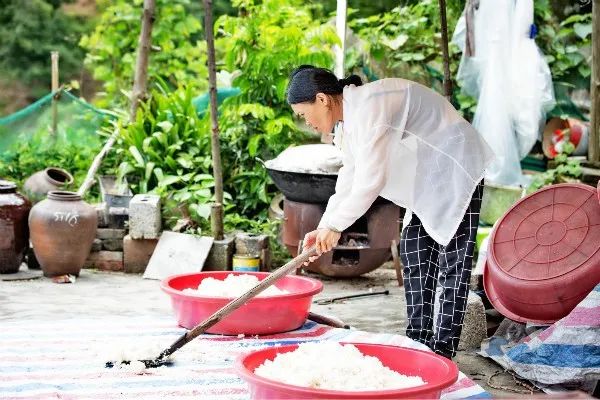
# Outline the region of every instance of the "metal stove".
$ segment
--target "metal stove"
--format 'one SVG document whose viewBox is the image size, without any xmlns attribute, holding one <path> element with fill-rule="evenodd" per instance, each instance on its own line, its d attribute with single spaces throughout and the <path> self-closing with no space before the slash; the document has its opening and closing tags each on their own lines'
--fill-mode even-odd
<svg viewBox="0 0 600 400">
<path fill-rule="evenodd" d="M 379 198 L 364 215 L 342 233 L 339 243 L 332 251 L 323 255 L 305 269 L 332 277 L 355 277 L 369 272 L 376 269 L 389 259 L 391 255 L 391 246 L 394 240 L 397 244 L 399 240 L 401 217 L 401 208 L 386 200 Z M 284 199 L 283 204 L 284 221 L 282 231 L 282 241 L 293 256 L 297 255 L 299 246 L 306 233 L 316 229 L 326 207 L 326 203 L 311 203 L 301 202 Z"/>
</svg>

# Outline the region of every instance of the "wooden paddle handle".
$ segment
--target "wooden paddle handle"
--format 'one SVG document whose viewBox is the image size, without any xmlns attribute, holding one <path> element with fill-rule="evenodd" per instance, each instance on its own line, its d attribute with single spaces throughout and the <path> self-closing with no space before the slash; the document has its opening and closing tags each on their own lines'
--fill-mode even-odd
<svg viewBox="0 0 600 400">
<path fill-rule="evenodd" d="M 196 337 L 204 333 L 222 319 L 236 310 L 263 291 L 274 284 L 276 281 L 300 267 L 311 257 L 317 255 L 316 248 L 312 246 L 284 265 L 273 272 L 251 289 L 239 297 L 233 300 L 181 337 L 162 353 L 159 358 L 163 358 L 168 356 Z"/>
</svg>

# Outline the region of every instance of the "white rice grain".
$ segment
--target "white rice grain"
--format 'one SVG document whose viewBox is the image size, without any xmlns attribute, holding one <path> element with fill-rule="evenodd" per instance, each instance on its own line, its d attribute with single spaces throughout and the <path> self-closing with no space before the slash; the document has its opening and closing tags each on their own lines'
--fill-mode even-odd
<svg viewBox="0 0 600 400">
<path fill-rule="evenodd" d="M 237 275 L 229 274 L 224 281 L 210 277 L 203 279 L 197 289 L 188 288 L 181 291 L 187 295 L 207 297 L 220 297 L 235 298 L 241 296 L 259 283 L 259 280 L 256 276 L 247 274 Z M 280 289 L 275 286 L 270 286 L 256 297 L 267 296 L 274 296 L 288 294 L 288 291 Z"/>
<path fill-rule="evenodd" d="M 301 343 L 295 351 L 276 355 L 275 360 L 268 360 L 253 371 L 259 376 L 292 385 L 321 389 L 348 391 L 363 391 L 401 389 L 426 384 L 421 377 L 403 375 L 384 366 L 378 358 L 364 355 L 353 345 L 342 345 L 336 342 Z"/>
</svg>

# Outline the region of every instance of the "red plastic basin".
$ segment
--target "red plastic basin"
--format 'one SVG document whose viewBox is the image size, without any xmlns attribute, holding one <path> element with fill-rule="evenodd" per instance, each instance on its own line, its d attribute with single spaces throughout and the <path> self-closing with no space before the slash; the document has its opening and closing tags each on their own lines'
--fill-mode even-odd
<svg viewBox="0 0 600 400">
<path fill-rule="evenodd" d="M 289 331 L 299 328 L 305 321 L 309 311 L 313 296 L 321 291 L 323 286 L 321 282 L 310 278 L 293 275 L 289 275 L 278 280 L 274 285 L 291 293 L 285 295 L 258 297 L 251 300 L 215 325 L 206 332 L 210 333 L 228 335 L 236 335 L 240 334 L 253 335 L 272 334 Z M 204 272 L 178 275 L 166 278 L 161 284 L 161 289 L 170 296 L 173 309 L 180 326 L 191 329 L 230 302 L 233 298 L 203 297 L 187 295 L 181 291 L 187 288 L 196 289 L 202 280 L 211 277 L 216 279 L 223 280 L 230 274 L 237 275 L 248 274 L 257 276 L 261 280 L 270 274 L 261 272 L 224 272 Z"/>
<path fill-rule="evenodd" d="M 411 388 L 392 390 L 351 392 L 345 391 L 316 389 L 291 385 L 268 379 L 255 374 L 254 370 L 268 360 L 273 360 L 277 354 L 294 351 L 299 345 L 290 345 L 259 350 L 239 357 L 235 365 L 236 373 L 249 384 L 252 399 L 402 399 L 439 399 L 442 391 L 457 381 L 458 377 L 458 368 L 453 362 L 434 353 L 388 345 L 348 343 L 354 345 L 362 354 L 377 357 L 386 367 L 405 375 L 420 376 L 427 384 Z"/>
<path fill-rule="evenodd" d="M 542 189 L 520 200 L 499 220 L 491 235 L 486 266 L 484 273 L 484 287 L 487 295 L 494 307 L 505 316 L 516 321 L 550 324 L 566 316 L 600 281 L 600 206 L 595 188 L 581 184 L 559 184 Z"/>
</svg>

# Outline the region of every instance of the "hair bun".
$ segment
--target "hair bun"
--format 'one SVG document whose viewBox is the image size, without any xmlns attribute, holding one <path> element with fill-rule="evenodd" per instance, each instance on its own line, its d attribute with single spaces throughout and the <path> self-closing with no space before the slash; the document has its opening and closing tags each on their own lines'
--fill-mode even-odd
<svg viewBox="0 0 600 400">
<path fill-rule="evenodd" d="M 350 85 L 360 86 L 364 83 L 362 83 L 362 79 L 358 76 L 353 74 L 345 78 L 337 80 L 339 81 L 340 86 L 344 87 Z"/>
</svg>

